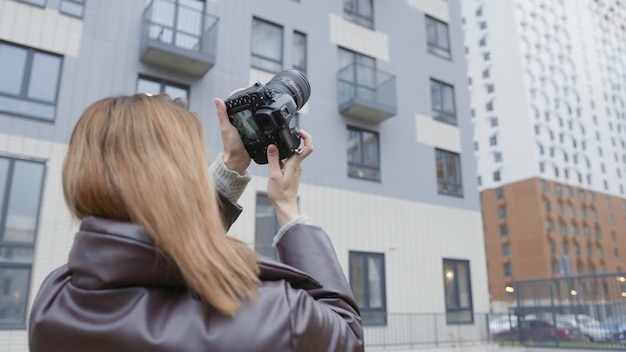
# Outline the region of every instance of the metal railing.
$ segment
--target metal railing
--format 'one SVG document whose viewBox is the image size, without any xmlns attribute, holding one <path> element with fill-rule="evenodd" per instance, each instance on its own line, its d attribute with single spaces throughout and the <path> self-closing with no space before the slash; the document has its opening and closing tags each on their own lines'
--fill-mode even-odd
<svg viewBox="0 0 626 352">
<path fill-rule="evenodd" d="M 387 313 L 382 320 L 386 324 L 379 326 L 364 326 L 365 345 L 370 350 L 418 349 L 442 347 L 451 347 L 460 348 L 464 346 L 494 344 L 521 346 L 531 346 L 557 348 L 572 348 L 584 350 L 626 350 L 626 340 L 622 340 L 618 334 L 609 333 L 609 328 L 622 326 L 626 330 L 626 317 L 615 316 L 599 321 L 587 315 L 556 314 L 548 310 L 535 312 L 525 315 L 515 315 L 513 310 L 508 313 L 472 313 L 472 324 L 448 324 L 446 313 Z"/>
<path fill-rule="evenodd" d="M 488 343 L 490 339 L 488 326 L 488 314 L 474 314 L 473 324 L 447 324 L 446 313 L 387 313 L 385 326 L 364 326 L 365 343 L 368 348 L 387 349 L 438 346 L 456 346 Z"/>
</svg>

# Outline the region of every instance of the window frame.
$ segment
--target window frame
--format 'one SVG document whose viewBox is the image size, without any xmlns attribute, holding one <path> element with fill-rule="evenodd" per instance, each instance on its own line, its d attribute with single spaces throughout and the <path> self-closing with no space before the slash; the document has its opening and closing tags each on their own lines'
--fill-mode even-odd
<svg viewBox="0 0 626 352">
<path fill-rule="evenodd" d="M 159 94 L 166 94 L 165 87 L 169 86 L 183 90 L 185 90 L 187 94 L 186 99 L 190 102 L 191 87 L 188 85 L 175 82 L 160 78 L 143 74 L 139 74 L 137 78 L 136 87 L 136 93 L 145 93 L 143 92 L 139 92 L 138 89 L 139 81 L 143 80 L 159 84 Z M 178 98 L 170 96 L 173 99 Z M 148 92 L 144 94 L 149 94 Z"/>
<path fill-rule="evenodd" d="M 278 254 L 275 247 L 272 246 L 273 236 L 277 233 L 280 228 L 275 210 L 271 210 L 273 215 L 272 219 L 273 225 L 272 231 L 268 231 L 270 235 L 266 243 L 265 238 L 259 240 L 259 234 L 257 226 L 258 224 L 258 213 L 259 199 L 266 201 L 272 209 L 271 202 L 267 193 L 263 192 L 257 192 L 255 198 L 255 224 L 254 226 L 255 230 L 254 235 L 254 250 L 260 255 L 268 257 L 274 259 L 278 259 Z"/>
<path fill-rule="evenodd" d="M 54 112 L 52 117 L 48 118 L 22 113 L 14 112 L 10 110 L 0 109 L 0 113 L 4 113 L 11 116 L 16 116 L 33 119 L 44 122 L 54 123 L 56 119 L 57 109 L 59 98 L 61 82 L 63 74 L 64 56 L 46 51 L 2 40 L 0 40 L 0 46 L 4 45 L 15 48 L 26 50 L 26 59 L 24 65 L 24 72 L 22 72 L 21 80 L 20 91 L 17 95 L 5 92 L 0 92 L 0 97 L 4 97 L 15 100 L 50 106 L 54 108 Z M 55 91 L 54 102 L 49 102 L 44 100 L 28 97 L 28 91 L 31 83 L 30 80 L 33 68 L 33 61 L 35 54 L 39 54 L 57 58 L 59 59 L 59 67 Z"/>
<path fill-rule="evenodd" d="M 454 85 L 445 82 L 434 78 L 430 77 L 430 86 L 431 106 L 431 110 L 435 113 L 433 118 L 439 121 L 447 123 L 456 126 L 458 125 L 457 117 L 456 100 L 456 96 L 454 88 Z M 435 108 L 433 90 L 433 84 L 438 86 L 439 97 L 438 98 L 443 106 L 444 88 L 451 88 L 452 93 L 453 113 L 447 112 L 440 109 Z"/>
<path fill-rule="evenodd" d="M 292 67 L 301 72 L 307 74 L 308 58 L 308 38 L 307 34 L 301 31 L 294 30 L 292 34 L 293 35 L 292 40 L 293 48 Z M 295 56 L 296 48 L 296 38 L 299 36 L 304 38 L 304 50 L 303 54 L 304 62 L 304 67 L 297 66 L 293 60 Z"/>
<path fill-rule="evenodd" d="M 437 189 L 439 194 L 453 196 L 463 198 L 464 194 L 461 160 L 461 154 L 438 148 L 435 148 L 435 167 L 437 174 Z M 458 183 L 454 183 L 446 181 L 449 177 L 450 174 L 448 168 L 448 164 L 449 158 L 455 158 L 456 178 L 458 179 Z M 439 178 L 439 164 L 440 160 L 443 166 L 443 180 Z M 453 191 L 446 191 L 452 186 Z M 441 188 L 445 185 L 445 190 Z"/>
<path fill-rule="evenodd" d="M 380 136 L 378 132 L 366 129 L 351 125 L 347 125 L 347 132 L 350 133 L 351 131 L 359 133 L 359 137 L 360 141 L 359 143 L 361 155 L 360 156 L 362 161 L 366 153 L 365 148 L 363 148 L 363 132 L 371 133 L 376 136 L 376 156 L 378 163 L 378 167 L 376 168 L 366 165 L 363 163 L 360 164 L 349 161 L 346 155 L 346 158 L 348 169 L 347 171 L 348 177 L 358 179 L 370 181 L 375 182 L 382 182 L 381 162 L 380 153 L 381 144 L 380 141 Z M 376 170 L 378 176 L 377 178 L 361 177 L 357 175 L 350 172 L 352 167 L 359 169 L 363 168 L 369 170 Z"/>
<path fill-rule="evenodd" d="M 474 323 L 474 312 L 471 273 L 470 261 L 466 260 L 446 258 L 443 258 L 442 263 L 442 271 L 444 283 L 444 300 L 446 315 L 446 325 L 466 325 Z M 446 266 L 447 263 L 451 264 L 454 268 L 453 276 L 455 294 L 454 294 L 457 306 L 461 306 L 460 299 L 460 295 L 458 278 L 459 266 L 464 266 L 467 274 L 467 290 L 469 307 L 464 307 L 458 308 L 452 307 L 448 307 L 448 303 L 447 299 L 448 295 L 447 288 L 445 281 L 447 279 Z M 450 314 L 469 312 L 470 316 L 470 320 L 451 320 Z"/>
<path fill-rule="evenodd" d="M 43 2 L 43 4 L 41 4 L 37 3 L 32 0 L 16 0 L 22 3 L 28 4 L 33 6 L 42 7 L 40 8 L 45 8 L 47 3 L 47 0 L 42 0 Z"/>
<path fill-rule="evenodd" d="M 343 9 L 343 13 L 345 18 L 352 22 L 370 29 L 374 29 L 374 19 L 375 15 L 374 0 L 363 0 L 369 2 L 372 10 L 371 18 L 360 13 L 360 0 L 344 0 Z M 348 8 L 349 3 L 353 7 L 357 7 L 356 11 L 355 9 Z"/>
<path fill-rule="evenodd" d="M 76 18 L 84 18 L 85 12 L 86 0 L 60 0 L 59 5 L 59 12 Z M 75 14 L 68 11 L 67 9 L 63 9 L 63 4 L 67 4 L 68 3 L 73 5 L 77 5 L 81 7 L 81 11 L 80 15 Z"/>
<path fill-rule="evenodd" d="M 19 158 L 0 154 L 0 159 L 8 159 L 7 178 L 3 187 L 4 193 L 0 195 L 1 206 L 0 211 L 0 246 L 12 248 L 30 248 L 33 252 L 33 257 L 30 263 L 24 263 L 22 262 L 14 263 L 0 259 L 0 269 L 28 269 L 27 284 L 25 292 L 24 309 L 24 315 L 20 321 L 0 321 L 0 331 L 5 330 L 26 329 L 27 315 L 30 302 L 31 286 L 31 282 L 33 274 L 33 266 L 35 258 L 35 246 L 40 224 L 40 218 L 42 210 L 42 205 L 47 169 L 47 165 L 46 161 L 42 160 Z M 37 201 L 37 207 L 34 218 L 35 223 L 32 242 L 6 241 L 4 239 L 11 189 L 11 185 L 13 180 L 16 162 L 23 162 L 40 164 L 42 168 L 40 184 L 40 190 Z"/>
<path fill-rule="evenodd" d="M 441 58 L 452 61 L 452 57 L 450 35 L 449 24 L 433 17 L 425 14 L 425 27 L 427 47 L 429 53 Z M 434 32 L 437 40 L 440 35 L 445 35 L 440 33 L 441 24 L 445 28 L 445 32 L 446 40 L 448 44 L 448 48 L 442 47 L 437 44 L 439 43 L 430 43 L 428 33 L 428 27 L 430 21 L 434 27 Z"/>
<path fill-rule="evenodd" d="M 254 34 L 257 31 L 253 31 L 251 37 L 251 46 L 250 50 L 251 56 L 251 67 L 267 72 L 276 73 L 280 72 L 284 66 L 284 52 L 285 48 L 284 33 L 284 26 L 278 24 L 271 21 L 266 20 L 253 15 L 252 28 L 254 28 L 254 23 L 257 22 L 280 29 L 280 52 L 279 54 L 280 60 L 278 61 L 273 58 L 267 57 L 261 54 L 255 53 L 253 45 L 254 43 Z M 255 59 L 259 60 L 263 62 L 269 62 L 281 67 L 277 70 L 272 70 L 257 64 L 255 64 Z"/>
<path fill-rule="evenodd" d="M 387 326 L 387 307 L 386 284 L 386 273 L 385 252 L 374 252 L 354 251 L 350 250 L 348 254 L 349 270 L 349 279 L 351 288 L 356 286 L 353 274 L 353 257 L 362 260 L 362 267 L 364 268 L 363 277 L 363 294 L 366 306 L 358 305 L 361 313 L 363 326 Z M 381 260 L 381 294 L 382 308 L 375 308 L 369 307 L 369 299 L 372 288 L 370 287 L 368 277 L 369 270 L 368 263 L 369 259 Z M 372 321 L 367 318 L 368 313 L 381 314 L 383 318 L 381 322 Z"/>
</svg>

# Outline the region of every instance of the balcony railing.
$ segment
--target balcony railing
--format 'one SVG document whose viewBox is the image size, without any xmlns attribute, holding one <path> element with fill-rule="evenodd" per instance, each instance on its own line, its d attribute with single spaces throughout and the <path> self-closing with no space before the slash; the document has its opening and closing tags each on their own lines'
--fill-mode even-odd
<svg viewBox="0 0 626 352">
<path fill-rule="evenodd" d="M 338 96 L 339 110 L 343 115 L 350 116 L 368 122 L 375 123 L 379 123 L 395 115 L 396 113 L 396 83 L 395 76 L 366 65 L 353 63 L 341 69 L 337 75 L 338 81 Z"/>
<path fill-rule="evenodd" d="M 218 21 L 218 17 L 205 13 L 203 8 L 186 6 L 171 0 L 152 0 L 145 9 L 143 18 L 141 52 L 141 61 L 156 66 L 195 77 L 201 77 L 215 64 Z"/>
</svg>

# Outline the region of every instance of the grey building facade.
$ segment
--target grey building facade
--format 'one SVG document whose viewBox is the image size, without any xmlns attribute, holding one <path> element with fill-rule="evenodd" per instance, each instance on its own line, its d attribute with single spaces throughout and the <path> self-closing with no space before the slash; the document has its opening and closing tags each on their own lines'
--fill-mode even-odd
<svg viewBox="0 0 626 352">
<path fill-rule="evenodd" d="M 337 253 L 362 307 L 366 325 L 394 329 L 389 313 L 412 312 L 440 313 L 445 316 L 440 333 L 457 323 L 475 323 L 472 314 L 489 310 L 482 227 L 477 186 L 459 0 L 336 1 L 154 0 L 0 0 L 0 227 L 0 287 L 0 345 L 0 351 L 27 351 L 25 325 L 29 305 L 46 274 L 65 261 L 77 225 L 64 207 L 59 175 L 70 133 L 83 110 L 94 101 L 112 95 L 165 92 L 188 98 L 191 110 L 201 115 L 212 158 L 222 149 L 213 97 L 226 98 L 232 91 L 258 80 L 265 82 L 278 71 L 294 67 L 306 73 L 313 90 L 309 101 L 297 116 L 297 125 L 314 136 L 315 152 L 305 162 L 300 199 L 302 211 L 326 228 L 336 244 Z M 268 243 L 277 228 L 264 192 L 267 166 L 251 165 L 253 181 L 240 200 L 247 210 L 229 233 L 248 242 L 264 254 L 273 255 Z"/>
</svg>

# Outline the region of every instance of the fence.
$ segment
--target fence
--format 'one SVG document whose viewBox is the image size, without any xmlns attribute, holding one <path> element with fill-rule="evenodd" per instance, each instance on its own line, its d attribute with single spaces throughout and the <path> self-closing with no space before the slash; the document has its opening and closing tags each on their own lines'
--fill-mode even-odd
<svg viewBox="0 0 626 352">
<path fill-rule="evenodd" d="M 474 314 L 473 324 L 463 324 L 447 325 L 445 313 L 424 314 L 420 313 L 388 313 L 385 326 L 364 326 L 365 342 L 368 347 L 385 348 L 405 348 L 433 346 L 455 346 L 490 342 L 488 319 L 488 314 Z"/>
</svg>

